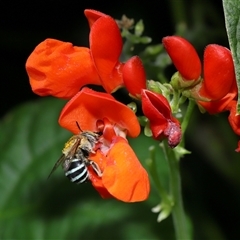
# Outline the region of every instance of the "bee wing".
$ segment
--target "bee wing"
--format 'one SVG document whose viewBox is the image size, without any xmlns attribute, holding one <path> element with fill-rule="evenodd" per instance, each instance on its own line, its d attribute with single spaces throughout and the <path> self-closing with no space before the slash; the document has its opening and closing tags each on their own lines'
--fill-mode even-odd
<svg viewBox="0 0 240 240">
<path fill-rule="evenodd" d="M 63 153 L 61 156 L 55 164 L 50 173 L 48 177 L 49 178 L 52 174 L 59 166 L 60 165 L 64 162 L 66 157 L 65 156 Z"/>
<path fill-rule="evenodd" d="M 70 164 L 74 157 L 77 151 L 79 144 L 80 139 L 76 139 L 78 140 L 71 146 L 71 148 L 68 153 L 64 154 L 62 154 L 62 155 L 59 159 L 55 164 L 48 177 L 49 178 L 52 174 L 59 166 L 60 165 L 62 164 L 62 166 L 65 172 L 66 171 L 67 171 L 70 165 Z"/>
</svg>

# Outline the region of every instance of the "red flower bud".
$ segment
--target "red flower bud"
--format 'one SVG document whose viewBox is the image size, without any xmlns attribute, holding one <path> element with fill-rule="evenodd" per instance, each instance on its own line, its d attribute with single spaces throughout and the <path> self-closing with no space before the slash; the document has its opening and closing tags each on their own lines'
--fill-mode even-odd
<svg viewBox="0 0 240 240">
<path fill-rule="evenodd" d="M 212 100 L 216 100 L 220 99 L 225 96 L 229 92 L 232 85 L 235 81 L 235 75 L 233 61 L 232 56 L 230 50 L 222 46 L 215 44 L 211 44 L 206 47 L 204 54 L 204 80 L 200 91 L 200 95 L 204 97 L 208 98 Z"/>
<path fill-rule="evenodd" d="M 164 37 L 162 41 L 164 46 L 172 61 L 175 66 L 185 80 L 197 80 L 199 77 L 201 73 L 201 63 L 197 53 L 195 49 L 188 41 L 181 37 L 177 36 L 167 36 L 169 37 Z"/>
</svg>

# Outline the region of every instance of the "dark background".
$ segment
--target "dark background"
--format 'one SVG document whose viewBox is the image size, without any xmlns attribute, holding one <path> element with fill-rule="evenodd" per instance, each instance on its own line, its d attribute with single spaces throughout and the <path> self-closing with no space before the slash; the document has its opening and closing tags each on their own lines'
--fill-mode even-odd
<svg viewBox="0 0 240 240">
<path fill-rule="evenodd" d="M 12 108 L 29 100 L 37 98 L 31 91 L 24 65 L 27 58 L 37 44 L 47 38 L 54 38 L 64 41 L 68 41 L 78 46 L 88 46 L 88 39 L 89 27 L 82 10 L 89 8 L 101 11 L 118 19 L 124 14 L 136 20 L 143 19 L 145 24 L 145 35 L 152 37 L 154 43 L 159 43 L 164 36 L 175 34 L 176 24 L 182 20 L 186 25 L 186 36 L 196 47 L 201 55 L 205 45 L 214 42 L 228 47 L 221 1 L 207 0 L 177 1 L 164 0 L 140 1 L 93 1 L 79 1 L 75 0 L 63 1 L 58 0 L 40 1 L 23 0 L 19 1 L 5 1 L 0 1 L 0 61 L 1 65 L 0 98 L 0 116 L 4 116 Z M 196 235 L 197 240 L 202 231 L 214 231 L 216 225 L 228 239 L 235 239 L 240 235 L 237 227 L 240 223 L 240 181 L 237 175 L 240 169 L 232 169 L 231 164 L 240 156 L 233 152 L 237 145 L 237 138 L 232 132 L 227 122 L 227 114 L 217 118 L 209 117 L 196 112 L 187 135 L 187 146 L 193 153 L 185 158 L 182 164 L 183 187 L 184 199 L 186 208 L 198 229 Z M 221 144 L 217 146 L 213 143 L 217 138 Z M 205 225 L 200 224 L 205 221 Z"/>
<path fill-rule="evenodd" d="M 154 43 L 159 43 L 164 36 L 174 34 L 175 30 L 175 23 L 176 19 L 186 20 L 190 30 L 189 38 L 195 38 L 196 42 L 200 47 L 204 46 L 213 39 L 213 34 L 218 34 L 217 42 L 226 42 L 226 36 L 221 32 L 224 28 L 223 14 L 220 0 L 217 5 L 214 1 L 168 1 L 170 0 L 160 1 L 155 0 L 149 1 L 110 1 L 96 1 L 91 0 L 85 1 L 79 1 L 75 0 L 67 1 L 56 0 L 30 1 L 31 0 L 11 1 L 4 0 L 0 2 L 0 46 L 1 78 L 0 84 L 1 94 L 0 93 L 1 100 L 0 117 L 14 106 L 22 102 L 37 97 L 31 92 L 24 66 L 27 58 L 36 46 L 38 44 L 46 38 L 55 38 L 64 41 L 68 41 L 79 46 L 88 46 L 88 38 L 89 28 L 85 17 L 83 13 L 84 9 L 89 8 L 96 9 L 112 16 L 118 19 L 124 14 L 137 21 L 143 18 L 145 25 L 145 34 L 152 37 Z M 179 2 L 183 2 L 184 6 L 182 13 L 180 8 L 175 11 L 174 7 L 179 8 Z M 209 36 L 201 35 L 209 29 Z M 181 15 L 185 16 L 182 19 Z"/>
<path fill-rule="evenodd" d="M 1 52 L 0 56 L 1 66 L 1 115 L 20 102 L 26 101 L 35 97 L 31 91 L 26 72 L 24 67 L 27 57 L 40 42 L 47 38 L 55 38 L 64 41 L 68 41 L 79 46 L 88 46 L 88 37 L 89 29 L 87 21 L 83 13 L 84 9 L 89 8 L 95 9 L 120 19 L 124 13 L 128 16 L 137 20 L 143 18 L 146 25 L 146 34 L 151 35 L 155 42 L 159 42 L 163 36 L 172 33 L 171 21 L 165 13 L 170 11 L 168 9 L 167 1 L 160 4 L 158 0 L 151 3 L 144 1 L 140 4 L 139 1 L 123 1 L 119 2 L 109 1 L 78 1 L 74 0 L 68 1 L 51 0 L 47 1 L 24 1 L 1 1 L 0 6 L 0 12 L 1 26 L 0 33 L 1 37 L 0 44 Z"/>
</svg>

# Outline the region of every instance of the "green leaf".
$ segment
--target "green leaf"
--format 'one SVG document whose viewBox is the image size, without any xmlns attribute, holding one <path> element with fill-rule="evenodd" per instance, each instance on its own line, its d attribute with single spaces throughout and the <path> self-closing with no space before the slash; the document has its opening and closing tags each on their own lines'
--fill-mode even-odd
<svg viewBox="0 0 240 240">
<path fill-rule="evenodd" d="M 134 34 L 137 36 L 141 36 L 144 30 L 144 25 L 142 20 L 139 20 L 135 26 L 135 27 L 134 31 L 135 29 Z"/>
<path fill-rule="evenodd" d="M 148 201 L 134 204 L 126 204 L 113 199 L 103 200 L 90 184 L 75 185 L 68 181 L 60 167 L 48 180 L 47 178 L 53 166 L 61 154 L 62 147 L 72 134 L 58 126 L 58 117 L 64 102 L 58 99 L 46 98 L 39 101 L 30 102 L 15 109 L 7 115 L 0 122 L 0 194 L 0 239 L 125 239 L 174 239 L 171 220 L 166 220 L 160 226 L 156 221 L 156 217 L 151 211 L 152 206 L 156 204 L 157 200 L 153 191 Z M 141 137 L 131 141 L 140 160 L 144 162 L 148 155 L 148 145 L 153 143 Z"/>
<path fill-rule="evenodd" d="M 240 17 L 240 7 L 239 0 L 223 0 L 223 7 L 224 11 L 226 28 L 229 41 L 230 48 L 232 52 L 237 82 L 238 88 L 238 96 L 240 96 L 240 23 L 239 25 Z M 239 114 L 240 112 L 240 98 L 238 98 L 237 111 Z"/>
</svg>

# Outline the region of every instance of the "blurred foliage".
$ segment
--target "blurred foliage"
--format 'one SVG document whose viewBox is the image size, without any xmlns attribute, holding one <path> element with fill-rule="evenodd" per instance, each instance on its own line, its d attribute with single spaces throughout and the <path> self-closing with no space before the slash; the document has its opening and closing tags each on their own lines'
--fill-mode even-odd
<svg viewBox="0 0 240 240">
<path fill-rule="evenodd" d="M 126 204 L 113 200 L 102 200 L 96 191 L 89 184 L 75 185 L 69 182 L 60 168 L 47 181 L 47 177 L 55 162 L 59 158 L 63 145 L 71 134 L 57 126 L 58 115 L 64 102 L 48 98 L 30 102 L 35 97 L 31 91 L 24 68 L 25 61 L 32 50 L 38 43 L 48 37 L 72 42 L 76 45 L 87 45 L 88 27 L 83 14 L 83 8 L 93 8 L 107 13 L 116 18 L 120 18 L 123 13 L 136 20 L 143 19 L 145 26 L 144 35 L 152 37 L 155 47 L 151 49 L 147 48 L 141 53 L 142 57 L 162 53 L 154 64 L 143 63 L 148 67 L 148 75 L 151 79 L 158 70 L 157 79 L 167 81 L 175 69 L 169 65 L 165 70 L 161 63 L 169 64 L 167 56 L 162 52 L 160 41 L 163 36 L 178 33 L 190 40 L 202 56 L 203 48 L 210 43 L 216 43 L 228 46 L 221 1 L 205 0 L 171 0 L 146 2 L 130 1 L 114 3 L 114 9 L 110 1 L 84 1 L 43 1 L 39 2 L 27 1 L 2 1 L 0 5 L 2 24 L 0 31 L 1 37 L 0 41 L 2 70 L 1 92 L 1 116 L 5 115 L 0 123 L 0 239 L 173 239 L 174 235 L 171 217 L 160 223 L 156 222 L 157 215 L 151 212 L 151 208 L 160 202 L 154 187 L 148 201 L 135 204 Z M 239 154 L 235 153 L 237 139 L 227 122 L 227 115 L 212 117 L 195 111 L 190 127 L 187 131 L 186 146 L 192 153 L 184 158 L 181 162 L 184 202 L 185 208 L 194 226 L 194 239 L 238 239 L 240 236 L 238 227 L 240 223 L 240 171 Z M 154 143 L 158 150 L 158 144 L 149 138 L 143 137 L 129 140 L 143 165 L 149 156 L 148 147 Z M 158 151 L 159 160 L 158 171 L 165 186 L 167 187 L 168 170 Z M 11 110 L 14 106 L 27 101 L 29 102 Z M 22 5 L 28 6 L 22 10 Z"/>
<path fill-rule="evenodd" d="M 155 215 L 151 213 L 150 209 L 159 202 L 153 189 L 149 201 L 143 203 L 129 204 L 122 203 L 115 200 L 102 200 L 98 194 L 89 184 L 75 185 L 69 182 L 62 170 L 56 171 L 49 180 L 47 177 L 53 165 L 60 155 L 64 143 L 70 136 L 68 132 L 57 126 L 57 119 L 64 101 L 48 98 L 26 104 L 14 110 L 5 116 L 0 125 L 1 134 L 0 139 L 0 148 L 5 151 L 0 152 L 0 187 L 1 191 L 0 200 L 0 239 L 97 239 L 99 235 L 103 239 L 160 239 L 173 238 L 173 232 L 166 231 L 171 227 L 171 219 L 160 226 L 157 224 Z M 147 149 L 151 144 L 157 145 L 157 143 L 142 136 L 132 143 L 134 149 L 144 165 L 149 154 Z M 159 158 L 159 172 L 163 179 L 167 178 L 168 172 L 166 163 Z"/>
</svg>

